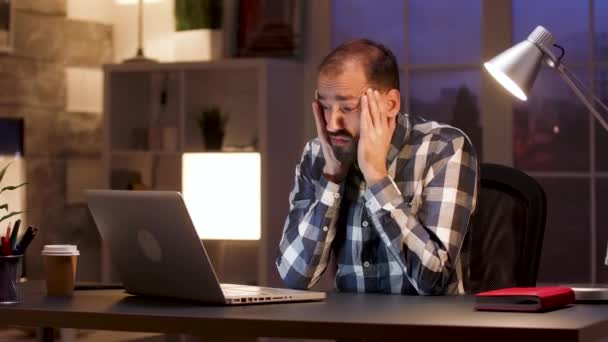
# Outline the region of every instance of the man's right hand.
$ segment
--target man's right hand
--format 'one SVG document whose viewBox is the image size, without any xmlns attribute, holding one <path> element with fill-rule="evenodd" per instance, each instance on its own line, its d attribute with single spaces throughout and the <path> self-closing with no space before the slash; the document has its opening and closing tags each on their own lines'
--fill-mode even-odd
<svg viewBox="0 0 608 342">
<path fill-rule="evenodd" d="M 313 112 L 318 135 L 320 141 L 325 163 L 323 170 L 323 174 L 325 178 L 335 183 L 341 183 L 345 178 L 348 172 L 350 165 L 346 165 L 338 160 L 335 155 L 333 148 L 330 144 L 324 117 L 320 105 L 318 101 L 313 101 L 312 106 Z"/>
</svg>

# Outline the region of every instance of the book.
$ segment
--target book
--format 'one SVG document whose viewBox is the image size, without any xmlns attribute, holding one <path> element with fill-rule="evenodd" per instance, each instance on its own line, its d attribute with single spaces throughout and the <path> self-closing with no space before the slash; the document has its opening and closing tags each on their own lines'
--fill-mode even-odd
<svg viewBox="0 0 608 342">
<path fill-rule="evenodd" d="M 514 311 L 537 312 L 547 311 L 557 309 L 574 303 L 575 299 L 574 291 L 570 287 L 556 286 L 547 286 L 545 287 L 517 287 L 501 289 L 479 293 L 475 295 L 475 309 L 479 310 L 496 311 Z"/>
</svg>

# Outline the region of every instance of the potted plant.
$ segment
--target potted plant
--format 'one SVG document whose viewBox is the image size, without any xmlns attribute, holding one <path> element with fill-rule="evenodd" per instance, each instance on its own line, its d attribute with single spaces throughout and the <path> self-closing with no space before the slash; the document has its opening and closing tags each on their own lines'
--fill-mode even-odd
<svg viewBox="0 0 608 342">
<path fill-rule="evenodd" d="M 175 6 L 174 11 L 176 27 L 176 32 L 174 36 L 175 59 L 179 61 L 206 60 L 222 58 L 223 52 L 223 36 L 221 32 L 223 11 L 222 0 L 175 0 Z"/>
<path fill-rule="evenodd" d="M 210 107 L 203 109 L 200 113 L 197 119 L 205 146 L 207 150 L 221 150 L 225 133 L 226 125 L 228 121 L 228 115 L 222 112 L 218 106 L 210 106 Z"/>
</svg>

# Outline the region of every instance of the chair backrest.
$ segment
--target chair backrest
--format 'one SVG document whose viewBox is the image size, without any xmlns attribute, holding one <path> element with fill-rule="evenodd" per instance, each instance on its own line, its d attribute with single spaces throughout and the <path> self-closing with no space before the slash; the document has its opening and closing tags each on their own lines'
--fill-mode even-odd
<svg viewBox="0 0 608 342">
<path fill-rule="evenodd" d="M 465 290 L 470 293 L 515 286 L 535 286 L 541 253 L 546 217 L 546 199 L 545 192 L 537 181 L 523 172 L 508 166 L 486 163 L 480 165 L 480 183 L 476 213 L 472 216 L 463 250 L 463 259 L 469 266 L 468 275 L 465 279 Z"/>
</svg>

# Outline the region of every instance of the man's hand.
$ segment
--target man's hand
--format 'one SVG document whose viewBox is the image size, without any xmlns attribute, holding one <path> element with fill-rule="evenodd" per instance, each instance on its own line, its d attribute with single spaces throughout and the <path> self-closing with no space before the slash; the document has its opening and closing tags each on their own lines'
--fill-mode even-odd
<svg viewBox="0 0 608 342">
<path fill-rule="evenodd" d="M 368 185 L 370 186 L 379 181 L 388 175 L 386 161 L 392 137 L 396 124 L 396 117 L 389 118 L 388 115 L 385 101 L 382 100 L 378 91 L 370 89 L 361 98 L 360 140 L 358 146 L 358 163 Z"/>
<path fill-rule="evenodd" d="M 317 131 L 325 161 L 325 165 L 323 169 L 323 176 L 334 183 L 341 183 L 347 175 L 350 165 L 346 165 L 338 160 L 330 144 L 325 122 L 321 108 L 318 102 L 314 101 L 312 105 L 313 112 Z"/>
</svg>

